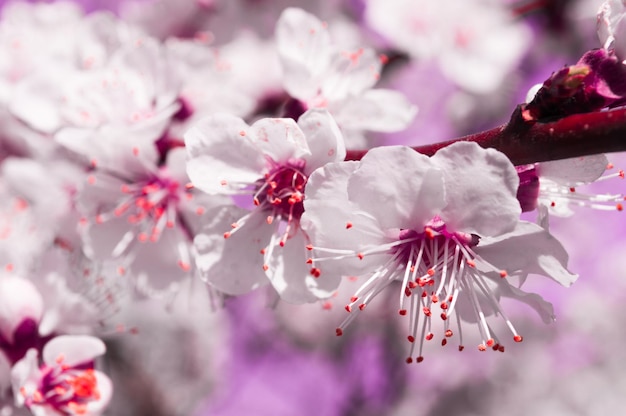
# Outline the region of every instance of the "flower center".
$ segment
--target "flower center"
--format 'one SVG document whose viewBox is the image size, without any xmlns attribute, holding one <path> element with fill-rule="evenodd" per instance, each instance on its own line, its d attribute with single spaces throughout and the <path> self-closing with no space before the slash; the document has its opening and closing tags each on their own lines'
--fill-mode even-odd
<svg viewBox="0 0 626 416">
<path fill-rule="evenodd" d="M 308 178 L 303 172 L 305 165 L 305 160 L 295 160 L 283 165 L 276 166 L 267 173 L 263 179 L 257 181 L 257 187 L 254 197 L 254 201 L 255 205 L 272 211 L 274 216 L 289 221 L 296 220 L 298 222 L 304 210 L 303 202 L 304 196 L 304 188 Z"/>
</svg>

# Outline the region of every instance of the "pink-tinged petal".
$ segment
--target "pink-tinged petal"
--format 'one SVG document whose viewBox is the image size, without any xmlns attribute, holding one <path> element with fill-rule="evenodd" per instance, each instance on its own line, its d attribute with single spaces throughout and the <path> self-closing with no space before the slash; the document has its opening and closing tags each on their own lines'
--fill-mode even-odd
<svg viewBox="0 0 626 416">
<path fill-rule="evenodd" d="M 450 230 L 457 232 L 473 233 L 482 236 L 496 236 L 513 230 L 522 211 L 516 196 L 519 180 L 518 175 L 514 167 L 505 155 L 493 149 L 484 149 L 474 143 L 466 142 L 459 142 L 441 149 L 430 160 L 444 171 L 447 204 L 440 215 Z"/>
<path fill-rule="evenodd" d="M 301 227 L 309 236 L 314 247 L 312 257 L 328 257 L 334 259 L 314 265 L 321 269 L 324 276 L 358 275 L 372 270 L 390 254 L 365 255 L 361 258 L 358 254 L 367 250 L 394 241 L 387 234 L 376 218 L 364 211 L 347 199 L 346 189 L 349 177 L 358 166 L 360 162 L 342 162 L 329 164 L 315 171 L 309 178 L 306 190 L 305 211 L 301 219 Z"/>
<path fill-rule="evenodd" d="M 273 248 L 271 257 L 268 263 L 269 268 L 266 272 L 270 282 L 282 300 L 295 304 L 311 303 L 319 299 L 309 290 L 308 281 L 315 279 L 310 273 L 311 266 L 306 263 L 309 251 L 306 248 L 307 242 L 304 237 L 302 230 L 297 230 L 286 242 L 283 248 L 278 244 Z M 335 280 L 338 287 L 340 276 Z"/>
<path fill-rule="evenodd" d="M 359 95 L 370 88 L 380 80 L 380 74 L 381 64 L 379 56 L 371 49 L 359 48 L 352 50 L 346 50 L 335 52 L 332 56 L 328 73 L 324 77 L 321 89 L 322 96 L 329 101 L 334 101 L 341 100 L 353 95 Z"/>
<path fill-rule="evenodd" d="M 555 318 L 553 306 L 552 304 L 544 300 L 540 295 L 533 293 L 528 293 L 509 284 L 499 284 L 497 291 L 501 296 L 511 298 L 526 304 L 535 310 L 546 324 L 554 322 Z"/>
<path fill-rule="evenodd" d="M 90 416 L 97 416 L 101 414 L 109 403 L 112 397 L 113 391 L 113 384 L 109 377 L 100 371 L 95 371 L 94 374 L 96 378 L 96 383 L 99 395 L 98 399 L 87 402 L 86 414 Z"/>
<path fill-rule="evenodd" d="M 522 279 L 529 273 L 544 275 L 567 287 L 576 281 L 579 276 L 567 270 L 568 255 L 560 242 L 544 229 L 538 225 L 528 222 L 520 221 L 515 229 L 510 233 L 494 238 L 483 238 L 474 250 L 481 258 L 497 268 L 505 271 L 511 275 L 519 275 Z M 479 262 L 476 267 L 481 267 Z"/>
<path fill-rule="evenodd" d="M 38 353 L 36 349 L 32 348 L 28 350 L 23 358 L 13 365 L 10 372 L 11 382 L 13 389 L 13 395 L 17 406 L 23 406 L 25 401 L 24 396 L 20 393 L 21 388 L 25 388 L 29 393 L 37 388 L 38 380 L 40 373 L 38 359 Z"/>
<path fill-rule="evenodd" d="M 42 296 L 37 289 L 29 280 L 13 276 L 4 276 L 0 278 L 0 333 L 4 339 L 11 343 L 13 342 L 15 330 L 26 320 L 31 320 L 38 324 L 41 319 L 43 314 L 44 305 Z"/>
<path fill-rule="evenodd" d="M 137 235 L 139 230 L 131 224 L 129 224 L 126 217 L 114 218 L 102 223 L 92 223 L 80 226 L 80 230 L 85 254 L 88 258 L 98 261 L 104 261 L 116 258 L 128 254 L 131 248 L 138 244 Z"/>
<path fill-rule="evenodd" d="M 106 346 L 101 340 L 95 337 L 84 335 L 62 335 L 54 338 L 47 343 L 44 347 L 42 356 L 45 363 L 51 365 L 57 365 L 62 359 L 62 363 L 70 367 L 74 367 L 94 361 L 94 359 L 102 355 L 106 352 Z"/>
<path fill-rule="evenodd" d="M 360 209 L 369 212 L 380 221 L 381 226 L 386 229 L 398 228 L 420 230 L 445 206 L 445 198 L 442 172 L 434 166 L 429 158 L 416 152 L 408 147 L 398 146 L 371 149 L 363 158 L 360 165 L 348 181 L 348 191 L 349 199 L 358 205 Z"/>
<path fill-rule="evenodd" d="M 267 214 L 259 210 L 251 212 L 244 225 L 231 234 L 229 238 L 224 238 L 223 233 L 231 229 L 229 224 L 235 221 L 237 217 L 242 217 L 247 212 L 232 206 L 229 211 L 221 214 L 226 218 L 230 216 L 235 219 L 229 222 L 225 222 L 223 228 L 216 226 L 203 229 L 194 239 L 194 244 L 197 251 L 196 261 L 197 267 L 203 272 L 203 279 L 220 291 L 230 295 L 239 295 L 247 293 L 269 282 L 263 269 L 264 264 L 262 250 L 266 248 L 276 225 L 268 225 L 266 220 Z"/>
<path fill-rule="evenodd" d="M 4 352 L 0 351 L 0 391 L 7 391 L 11 386 L 11 377 L 10 379 L 11 371 L 11 364 Z"/>
<path fill-rule="evenodd" d="M 269 156 L 274 161 L 280 163 L 284 163 L 291 159 L 298 159 L 311 154 L 304 134 L 300 128 L 293 119 L 281 118 L 265 118 L 254 123 L 250 128 L 250 133 L 254 140 L 256 145 L 265 156 Z"/>
<path fill-rule="evenodd" d="M 302 100 L 306 100 L 315 96 L 318 91 L 320 78 L 327 69 L 331 50 L 330 39 L 326 25 L 311 14 L 296 8 L 286 8 L 277 22 L 275 34 L 278 51 L 284 70 L 283 82 L 286 90 L 294 97 Z"/>
<path fill-rule="evenodd" d="M 309 174 L 314 170 L 328 163 L 335 162 L 339 162 L 344 160 L 346 153 L 345 143 L 341 132 L 332 116 L 326 110 L 317 110 L 313 109 L 304 113 L 298 120 L 298 124 L 305 136 L 310 150 L 310 155 L 305 155 L 304 158 L 306 160 L 305 173 Z"/>
<path fill-rule="evenodd" d="M 240 118 L 226 114 L 219 113 L 202 120 L 188 131 L 185 135 L 185 142 L 188 153 L 187 172 L 194 186 L 208 193 L 215 194 L 238 193 L 241 188 L 253 183 L 258 179 L 265 164 L 265 161 L 255 142 L 247 124 Z"/>
<path fill-rule="evenodd" d="M 540 179 L 545 178 L 564 186 L 576 186 L 593 182 L 599 178 L 605 171 L 608 164 L 608 159 L 602 154 L 574 158 L 538 163 L 537 169 Z"/>
<path fill-rule="evenodd" d="M 335 106 L 331 105 L 332 111 L 342 128 L 349 129 L 368 130 L 382 132 L 394 132 L 406 128 L 414 118 L 417 113 L 417 107 L 409 102 L 407 98 L 400 92 L 384 89 L 372 89 L 360 95 L 351 97 Z"/>
</svg>

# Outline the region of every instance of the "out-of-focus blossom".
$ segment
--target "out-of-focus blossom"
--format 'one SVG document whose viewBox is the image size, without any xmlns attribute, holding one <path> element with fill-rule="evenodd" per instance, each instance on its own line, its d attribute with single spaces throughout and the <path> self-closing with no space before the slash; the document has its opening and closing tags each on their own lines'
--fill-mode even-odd
<svg viewBox="0 0 626 416">
<path fill-rule="evenodd" d="M 442 3 L 426 1 L 398 0 L 367 0 L 366 4 L 365 17 L 367 23 L 389 41 L 392 47 L 406 52 L 417 59 L 433 59 L 438 62 L 442 72 L 458 85 L 475 93 L 485 93 L 490 92 L 501 86 L 507 75 L 514 69 L 530 45 L 531 37 L 530 31 L 524 24 L 514 21 L 513 13 L 501 2 L 478 0 L 466 1 L 452 8 Z"/>
<path fill-rule="evenodd" d="M 553 320 L 552 306 L 536 294 L 524 292 L 512 284 L 510 280 L 523 282 L 529 272 L 542 274 L 568 287 L 577 277 L 566 270 L 567 255 L 561 245 L 541 227 L 519 220 L 520 207 L 515 196 L 518 183 L 516 171 L 505 156 L 493 150 L 484 150 L 474 143 L 457 143 L 441 150 L 430 159 L 404 147 L 374 148 L 358 163 L 331 164 L 312 175 L 309 185 L 309 197 L 305 202 L 304 227 L 311 236 L 316 254 L 313 263 L 323 274 L 368 276 L 368 280 L 353 296 L 346 308 L 351 314 L 337 330 L 338 336 L 358 314 L 354 307 L 362 311 L 377 294 L 396 281 L 402 282 L 399 306 L 399 315 L 407 315 L 410 309 L 409 336 L 412 356 L 415 342 L 419 343 L 418 361 L 422 360 L 423 341 L 432 339 L 431 322 L 438 305 L 444 328 L 443 346 L 453 334 L 451 319 L 456 316 L 461 350 L 463 346 L 460 318 L 476 322 L 482 341 L 478 350 L 494 347 L 504 350 L 500 340 L 491 330 L 485 316 L 498 313 L 506 322 L 516 342 L 523 340 L 498 304 L 501 296 L 510 297 L 535 308 L 547 323 Z M 382 201 L 372 205 L 371 200 Z"/>
<path fill-rule="evenodd" d="M 289 7 L 281 15 L 276 27 L 276 37 L 278 50 L 284 73 L 284 87 L 291 96 L 299 101 L 304 108 L 324 108 L 330 112 L 344 132 L 350 145 L 363 145 L 362 131 L 371 131 L 388 132 L 402 130 L 411 122 L 417 111 L 416 107 L 410 103 L 402 93 L 387 89 L 372 89 L 379 80 L 383 59 L 371 49 L 360 47 L 349 49 L 333 44 L 326 24 L 303 10 Z"/>
<path fill-rule="evenodd" d="M 195 244 L 199 253 L 198 265 L 213 286 L 228 294 L 242 294 L 270 282 L 283 299 L 297 303 L 307 302 L 330 295 L 326 285 L 336 286 L 336 282 L 319 277 L 318 270 L 306 265 L 308 237 L 299 227 L 308 176 L 317 168 L 327 163 L 342 160 L 346 154 L 342 136 L 335 122 L 327 112 L 322 110 L 310 110 L 300 117 L 298 123 L 291 119 L 262 119 L 250 126 L 237 117 L 221 114 L 205 119 L 189 131 L 185 137 L 189 158 L 187 170 L 193 185 L 208 194 L 249 195 L 255 207 L 250 211 L 233 211 L 232 216 L 242 216 L 232 223 L 232 230 L 216 235 L 214 228 L 196 235 Z"/>
<path fill-rule="evenodd" d="M 96 416 L 102 413 L 110 400 L 112 393 L 112 384 L 106 375 L 94 369 L 94 360 L 105 353 L 106 348 L 103 342 L 96 338 L 88 336 L 60 336 L 52 339 L 45 346 L 42 353 L 42 363 L 40 367 L 38 351 L 33 349 L 29 350 L 25 358 L 15 364 L 11 372 L 15 400 L 18 406 L 27 406 L 34 414 L 49 415 L 79 415 Z"/>
</svg>

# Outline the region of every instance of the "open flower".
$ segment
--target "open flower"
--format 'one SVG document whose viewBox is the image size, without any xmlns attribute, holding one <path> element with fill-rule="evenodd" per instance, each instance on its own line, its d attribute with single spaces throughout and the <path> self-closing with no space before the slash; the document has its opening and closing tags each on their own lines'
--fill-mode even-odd
<svg viewBox="0 0 626 416">
<path fill-rule="evenodd" d="M 291 119 L 261 119 L 249 127 L 242 119 L 226 114 L 217 114 L 202 121 L 184 136 L 189 156 L 187 171 L 194 186 L 210 194 L 249 195 L 247 203 L 251 210 L 232 208 L 229 213 L 235 221 L 223 223 L 228 229 L 217 235 L 213 226 L 200 233 L 194 241 L 199 254 L 198 264 L 209 282 L 219 290 L 233 295 L 246 293 L 270 281 L 284 300 L 299 303 L 311 301 L 328 295 L 325 285 L 336 286 L 335 282 L 319 277 L 319 271 L 306 265 L 308 237 L 300 228 L 300 218 L 302 214 L 306 183 L 311 172 L 329 162 L 343 160 L 345 152 L 342 136 L 332 117 L 324 110 L 310 110 L 299 118 L 298 123 Z"/>
<path fill-rule="evenodd" d="M 390 132 L 402 130 L 411 122 L 418 109 L 399 92 L 386 89 L 375 89 L 371 88 L 380 80 L 381 59 L 372 49 L 366 48 L 342 49 L 332 43 L 326 23 L 301 9 L 287 7 L 276 24 L 276 36 L 278 51 L 284 72 L 284 87 L 291 96 L 300 101 L 304 108 L 325 108 L 331 113 L 350 141 L 362 140 L 359 133 L 364 130 Z"/>
<path fill-rule="evenodd" d="M 424 341 L 435 337 L 431 330 L 434 317 L 439 316 L 443 322 L 442 345 L 456 332 L 449 318 L 456 316 L 460 350 L 463 346 L 460 318 L 475 322 L 482 341 L 480 351 L 490 347 L 503 350 L 502 344 L 488 323 L 487 316 L 497 314 L 505 320 L 516 342 L 522 341 L 522 337 L 507 318 L 499 302 L 501 296 L 514 298 L 535 308 L 547 323 L 553 319 L 552 306 L 536 294 L 527 293 L 512 285 L 511 281 L 523 282 L 529 272 L 543 274 L 568 287 L 577 277 L 566 270 L 567 255 L 561 245 L 539 226 L 519 220 L 520 207 L 515 196 L 518 182 L 516 170 L 504 155 L 494 150 L 486 150 L 473 143 L 460 142 L 442 149 L 430 159 L 405 147 L 373 148 L 361 161 L 331 164 L 314 173 L 310 178 L 302 223 L 313 242 L 315 256 L 311 261 L 323 274 L 365 276 L 367 280 L 351 299 L 346 308 L 351 314 L 337 330 L 339 336 L 358 312 L 353 309 L 363 310 L 376 295 L 394 282 L 401 282 L 399 314 L 410 316 L 408 338 L 412 345 L 408 362 L 412 362 L 416 341 L 419 341 L 417 361 L 423 360 L 422 351 Z"/>
<path fill-rule="evenodd" d="M 14 365 L 11 374 L 16 406 L 26 406 L 34 415 L 75 415 L 96 416 L 102 413 L 110 400 L 112 393 L 112 383 L 106 375 L 94 369 L 94 359 L 105 353 L 106 348 L 102 340 L 89 336 L 58 336 L 47 343 L 42 352 L 43 364 L 39 363 L 37 350 L 33 349 L 29 350 L 25 358 Z"/>
</svg>

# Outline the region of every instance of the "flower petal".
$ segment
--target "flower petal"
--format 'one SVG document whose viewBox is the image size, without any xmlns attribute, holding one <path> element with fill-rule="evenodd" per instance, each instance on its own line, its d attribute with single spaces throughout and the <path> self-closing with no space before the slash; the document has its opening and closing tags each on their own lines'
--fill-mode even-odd
<svg viewBox="0 0 626 416">
<path fill-rule="evenodd" d="M 200 189 L 211 194 L 226 193 L 237 193 L 244 185 L 254 183 L 259 177 L 265 162 L 250 134 L 248 134 L 249 127 L 244 121 L 237 117 L 222 113 L 218 113 L 202 120 L 185 134 L 185 143 L 189 157 L 187 165 L 187 172 L 193 184 Z"/>
<path fill-rule="evenodd" d="M 526 304 L 534 309 L 541 317 L 545 324 L 549 324 L 554 322 L 555 318 L 553 306 L 552 304 L 544 300 L 540 295 L 533 293 L 528 293 L 509 284 L 499 284 L 497 291 L 501 296 L 511 298 Z"/>
<path fill-rule="evenodd" d="M 417 107 L 409 102 L 403 94 L 396 91 L 384 89 L 372 89 L 360 95 L 351 97 L 337 105 L 330 105 L 339 124 L 346 129 L 354 129 L 384 132 L 394 132 L 406 128 L 411 122 L 417 113 Z"/>
<path fill-rule="evenodd" d="M 31 320 L 38 324 L 41 319 L 44 309 L 43 298 L 37 289 L 29 280 L 13 276 L 7 277 L 3 275 L 0 279 L 0 336 L 10 343 L 13 342 L 15 330 L 26 320 Z"/>
<path fill-rule="evenodd" d="M 505 270 L 512 275 L 518 274 L 523 280 L 528 273 L 544 275 L 567 287 L 576 281 L 579 276 L 567 271 L 568 254 L 558 240 L 540 226 L 529 222 L 520 221 L 514 231 L 495 238 L 483 238 L 474 250 L 481 258 L 497 268 Z M 478 262 L 476 267 L 481 267 Z"/>
<path fill-rule="evenodd" d="M 305 155 L 304 158 L 306 160 L 305 173 L 310 173 L 317 168 L 332 162 L 339 162 L 344 160 L 346 153 L 345 145 L 342 134 L 332 116 L 326 110 L 318 110 L 312 109 L 304 113 L 298 120 L 298 125 L 302 130 L 306 138 L 310 151 L 310 155 Z"/>
<path fill-rule="evenodd" d="M 293 119 L 283 118 L 265 118 L 254 123 L 250 128 L 250 133 L 255 140 L 255 144 L 261 151 L 263 155 L 268 156 L 275 162 L 284 163 L 293 158 L 301 158 L 311 154 L 304 134 L 300 128 Z"/>
<path fill-rule="evenodd" d="M 51 365 L 57 364 L 57 359 L 62 358 L 64 364 L 73 367 L 89 363 L 106 352 L 106 346 L 101 340 L 95 337 L 84 335 L 62 335 L 54 338 L 47 343 L 44 347 L 42 356 L 45 363 Z"/>
<path fill-rule="evenodd" d="M 203 279 L 219 290 L 230 295 L 239 295 L 247 293 L 269 282 L 263 269 L 263 256 L 260 251 L 267 246 L 275 227 L 266 224 L 266 214 L 259 210 L 255 210 L 250 215 L 243 226 L 226 239 L 213 227 L 203 230 L 195 237 L 194 242 L 197 251 L 196 264 L 203 273 Z M 246 211 L 231 207 L 227 211 L 220 214 L 226 218 L 230 216 L 235 218 Z M 233 221 L 225 221 L 224 227 L 231 228 L 228 224 Z"/>
<path fill-rule="evenodd" d="M 373 49 L 368 49 L 361 48 L 354 50 L 347 50 L 334 53 L 331 58 L 329 70 L 324 78 L 321 90 L 323 97 L 330 101 L 334 101 L 341 100 L 353 95 L 359 95 L 374 85 L 380 78 L 381 61 Z"/>
<path fill-rule="evenodd" d="M 472 142 L 457 142 L 440 150 L 430 159 L 444 171 L 447 204 L 440 215 L 450 229 L 459 232 L 473 233 L 482 236 L 495 236 L 513 230 L 521 212 L 520 206 L 516 196 L 519 180 L 516 170 L 505 155 L 493 149 L 484 149 Z"/>
<path fill-rule="evenodd" d="M 398 146 L 371 149 L 363 158 L 360 165 L 348 181 L 348 191 L 349 199 L 358 205 L 360 209 L 369 212 L 380 221 L 381 227 L 388 229 L 395 228 L 420 230 L 445 206 L 443 176 L 440 170 L 436 169 L 429 158 L 416 152 L 408 147 Z"/>
<path fill-rule="evenodd" d="M 591 183 L 598 179 L 604 172 L 608 164 L 608 160 L 604 154 L 597 154 L 568 159 L 558 160 L 539 163 L 537 169 L 540 179 L 545 178 L 564 186 L 574 186 Z"/>
</svg>

